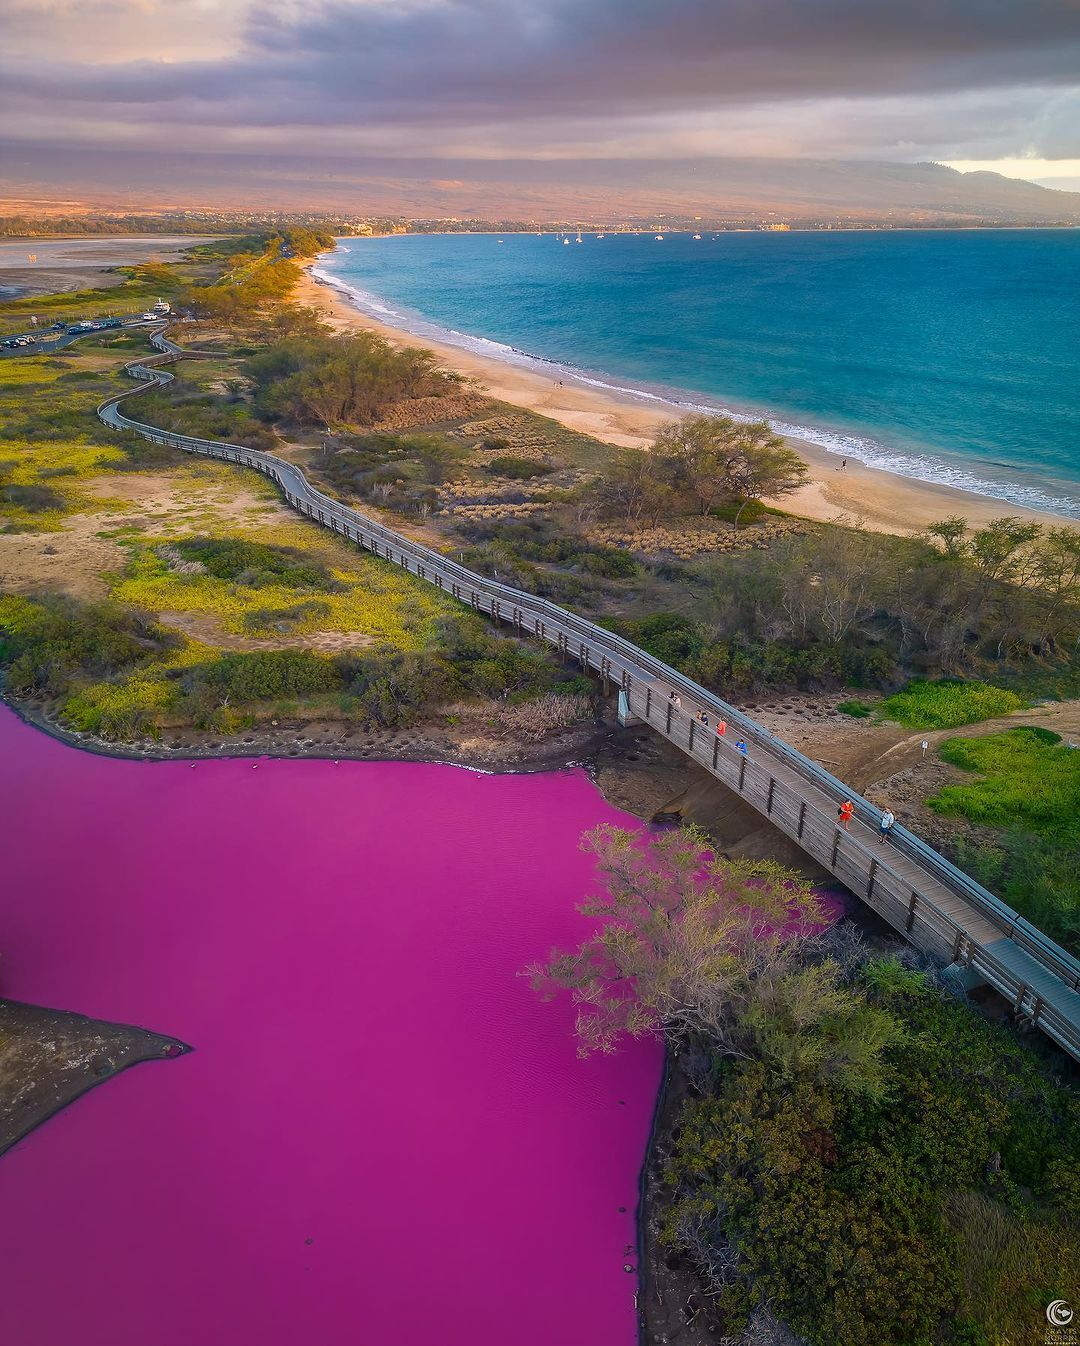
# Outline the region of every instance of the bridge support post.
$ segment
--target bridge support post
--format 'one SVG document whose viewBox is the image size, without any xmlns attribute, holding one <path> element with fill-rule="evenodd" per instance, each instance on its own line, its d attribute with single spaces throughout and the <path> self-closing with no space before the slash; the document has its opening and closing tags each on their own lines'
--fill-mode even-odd
<svg viewBox="0 0 1080 1346">
<path fill-rule="evenodd" d="M 623 727 L 627 727 L 641 723 L 640 719 L 630 710 L 628 697 L 625 689 L 620 689 L 618 696 L 618 722 Z"/>
</svg>

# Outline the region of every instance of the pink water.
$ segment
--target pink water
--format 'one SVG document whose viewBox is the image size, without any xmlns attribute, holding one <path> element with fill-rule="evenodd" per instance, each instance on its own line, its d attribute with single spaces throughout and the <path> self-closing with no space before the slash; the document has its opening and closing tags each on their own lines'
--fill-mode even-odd
<svg viewBox="0 0 1080 1346">
<path fill-rule="evenodd" d="M 0 707 L 0 994 L 173 1034 L 197 1048 L 188 1058 L 140 1065 L 86 1095 L 0 1159 L 0 1342 L 28 1346 L 633 1346 L 635 1335 L 633 1245 L 636 1187 L 661 1061 L 656 1044 L 637 1044 L 614 1058 L 576 1059 L 569 1005 L 539 1003 L 517 971 L 528 961 L 581 938 L 590 924 L 573 910 L 591 884 L 592 861 L 577 848 L 583 829 L 619 818 L 581 772 L 491 778 L 441 766 L 287 761 L 135 764 L 93 757 L 53 742 Z"/>
</svg>

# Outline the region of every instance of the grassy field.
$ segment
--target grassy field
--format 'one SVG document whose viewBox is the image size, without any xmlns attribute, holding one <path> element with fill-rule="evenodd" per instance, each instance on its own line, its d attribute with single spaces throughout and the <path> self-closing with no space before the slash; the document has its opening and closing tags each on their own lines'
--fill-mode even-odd
<svg viewBox="0 0 1080 1346">
<path fill-rule="evenodd" d="M 1058 735 L 1044 729 L 1024 727 L 1001 734 L 947 740 L 940 748 L 942 758 L 972 775 L 972 780 L 947 786 L 927 801 L 929 807 L 945 816 L 963 817 L 997 834 L 987 841 L 963 843 L 959 857 L 966 868 L 1047 933 L 1074 952 L 1080 953 L 1080 758 L 1080 750 L 1070 748 Z"/>
<path fill-rule="evenodd" d="M 1021 727 L 1003 734 L 949 740 L 939 749 L 943 759 L 978 776 L 969 784 L 948 786 L 928 803 L 942 814 L 960 814 L 976 822 L 995 827 L 1019 826 L 1041 836 L 1055 837 L 1064 842 L 1075 838 L 1080 855 L 1080 751 L 1067 747 L 1055 733 L 1042 729 Z"/>
<path fill-rule="evenodd" d="M 144 337 L 123 333 L 87 338 L 59 354 L 0 360 L 0 662 L 15 695 L 48 698 L 71 727 L 120 742 L 183 726 L 230 733 L 281 713 L 395 726 L 438 712 L 442 702 L 473 698 L 517 702 L 562 689 L 581 691 L 546 656 L 493 636 L 483 621 L 413 577 L 291 514 L 265 479 L 107 431 L 95 417 L 95 405 L 119 385 L 122 363 L 147 345 Z M 195 416 L 204 434 L 275 438 L 230 391 L 237 362 L 227 354 L 188 366 L 174 398 L 143 398 L 142 411 L 161 418 Z"/>
</svg>

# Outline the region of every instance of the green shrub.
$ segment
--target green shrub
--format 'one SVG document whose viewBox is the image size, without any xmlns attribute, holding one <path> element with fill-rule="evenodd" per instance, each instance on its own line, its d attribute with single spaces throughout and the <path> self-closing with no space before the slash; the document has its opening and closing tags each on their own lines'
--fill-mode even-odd
<svg viewBox="0 0 1080 1346">
<path fill-rule="evenodd" d="M 662 612 L 633 621 L 621 624 L 621 632 L 653 656 L 679 669 L 705 650 L 705 634 L 697 622 L 677 612 Z"/>
<path fill-rule="evenodd" d="M 10 484 L 0 487 L 0 511 L 4 501 L 14 506 L 32 513 L 37 513 L 64 508 L 64 496 L 51 488 L 34 484 Z"/>
<path fill-rule="evenodd" d="M 926 803 L 941 814 L 965 816 L 982 825 L 1003 829 L 995 842 L 975 843 L 961 839 L 956 846 L 957 860 L 969 873 L 1070 951 L 1080 954 L 1080 869 L 1075 860 L 1080 851 L 1080 752 L 1067 748 L 1052 731 L 1026 726 L 1003 734 L 947 740 L 940 753 L 949 763 L 980 775 L 974 780 L 947 786 Z"/>
<path fill-rule="evenodd" d="M 723 1331 L 735 1336 L 755 1305 L 766 1303 L 814 1346 L 928 1346 L 933 1343 L 1026 1341 L 1049 1299 L 1068 1296 L 1079 1272 L 1074 1183 L 1065 1171 L 1080 1153 L 1080 1099 L 1041 1068 L 1035 1056 L 1008 1032 L 982 1019 L 910 967 L 879 955 L 852 969 L 852 984 L 899 1021 L 904 1031 L 888 1048 L 884 1096 L 842 1092 L 823 1083 L 784 1081 L 758 1061 L 716 1061 L 694 1074 L 705 1096 L 689 1098 L 676 1122 L 661 1228 L 663 1242 L 688 1256 L 711 1283 Z"/>
<path fill-rule="evenodd" d="M 308 650 L 281 650 L 274 651 L 226 654 L 213 661 L 183 670 L 180 680 L 184 692 L 190 694 L 209 687 L 220 696 L 247 703 L 288 696 L 299 696 L 339 690 L 342 684 L 340 673 L 332 660 Z"/>
<path fill-rule="evenodd" d="M 1021 708 L 1024 703 L 1016 693 L 981 682 L 944 679 L 937 681 L 912 680 L 904 689 L 882 701 L 880 708 L 884 715 L 910 728 L 919 729 L 942 729 L 956 727 L 1007 714 Z"/>
<path fill-rule="evenodd" d="M 546 464 L 532 459 L 508 455 L 495 458 L 485 465 L 485 470 L 492 474 L 516 480 L 526 480 L 551 473 L 554 469 Z"/>
<path fill-rule="evenodd" d="M 325 567 L 313 563 L 299 551 L 236 538 L 201 538 L 181 539 L 170 546 L 186 560 L 197 562 L 212 576 L 255 588 L 277 585 L 303 590 L 310 589 L 332 592 L 342 589 Z"/>
<path fill-rule="evenodd" d="M 598 547 L 593 550 L 586 550 L 574 554 L 575 559 L 587 573 L 605 578 L 616 579 L 631 578 L 640 573 L 641 565 L 630 552 L 611 547 Z"/>
<path fill-rule="evenodd" d="M 174 646 L 177 640 L 144 616 L 107 603 L 87 604 L 57 595 L 31 600 L 15 596 L 0 596 L 0 665 L 6 668 L 9 687 L 18 695 L 44 693 L 57 696 L 69 690 L 78 674 L 94 678 L 114 678 Z"/>
<path fill-rule="evenodd" d="M 839 712 L 855 718 L 864 719 L 872 715 L 874 707 L 864 702 L 857 700 L 848 700 L 838 704 L 837 708 Z"/>
<path fill-rule="evenodd" d="M 434 710 L 461 688 L 461 682 L 453 665 L 435 653 L 395 653 L 351 654 L 340 656 L 336 661 L 338 672 L 348 689 L 351 711 L 363 724 L 375 728 L 401 728 Z"/>
</svg>

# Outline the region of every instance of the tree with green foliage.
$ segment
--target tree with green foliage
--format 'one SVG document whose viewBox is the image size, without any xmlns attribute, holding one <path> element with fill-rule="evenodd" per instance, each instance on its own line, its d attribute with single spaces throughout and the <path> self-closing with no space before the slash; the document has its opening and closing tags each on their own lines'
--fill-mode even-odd
<svg viewBox="0 0 1080 1346">
<path fill-rule="evenodd" d="M 628 831 L 604 826 L 586 835 L 583 846 L 596 856 L 607 892 L 581 906 L 584 915 L 604 918 L 602 928 L 574 952 L 558 954 L 528 969 L 537 991 L 548 996 L 569 991 L 576 1006 L 580 1055 L 614 1051 L 623 1035 L 662 1034 L 675 1042 L 701 1037 L 715 1054 L 740 1059 L 763 1058 L 781 1078 L 829 1080 L 855 1091 L 879 1092 L 880 1055 L 896 1038 L 891 1018 L 842 983 L 841 967 L 827 959 L 810 968 L 800 965 L 800 942 L 824 918 L 816 892 L 793 873 L 770 861 L 718 858 L 694 829 L 669 831 L 646 841 Z"/>
<path fill-rule="evenodd" d="M 456 378 L 443 370 L 432 352 L 419 348 L 396 349 L 374 332 L 357 332 L 330 337 L 314 336 L 287 337 L 247 360 L 245 371 L 256 383 L 255 405 L 267 414 L 301 423 L 322 425 L 329 431 L 337 427 L 372 424 L 388 406 L 403 399 L 443 395 L 456 386 Z"/>
<path fill-rule="evenodd" d="M 699 515 L 707 516 L 717 505 L 730 496 L 729 465 L 742 451 L 745 427 L 729 417 L 704 414 L 691 414 L 665 427 L 655 439 L 649 453 L 666 465 L 674 490 L 689 497 Z"/>
<path fill-rule="evenodd" d="M 809 470 L 803 459 L 764 421 L 742 424 L 724 468 L 724 479 L 728 495 L 739 504 L 734 523 L 736 529 L 746 506 L 750 501 L 788 496 L 805 484 L 809 478 Z"/>
<path fill-rule="evenodd" d="M 617 455 L 610 471 L 595 487 L 603 509 L 621 517 L 627 525 L 648 524 L 655 526 L 661 516 L 674 510 L 677 498 L 671 479 L 670 466 L 666 459 L 649 451 L 622 450 Z"/>
</svg>

